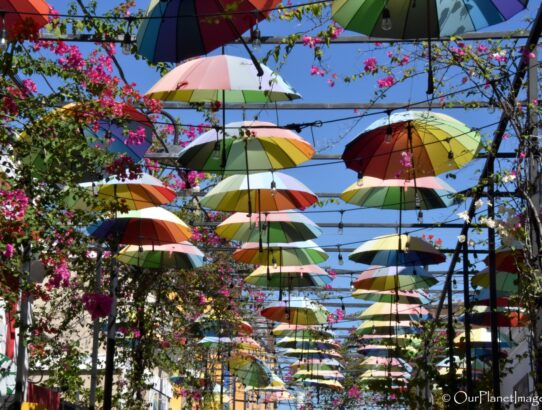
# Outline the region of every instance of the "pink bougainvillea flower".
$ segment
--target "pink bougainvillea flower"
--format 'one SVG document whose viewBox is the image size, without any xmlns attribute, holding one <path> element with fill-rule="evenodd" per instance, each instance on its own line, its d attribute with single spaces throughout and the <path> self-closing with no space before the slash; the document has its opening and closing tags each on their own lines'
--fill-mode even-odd
<svg viewBox="0 0 542 410">
<path fill-rule="evenodd" d="M 82 301 L 85 308 L 90 314 L 93 320 L 103 317 L 107 317 L 111 311 L 113 299 L 108 295 L 97 293 L 85 293 L 82 297 Z"/>
</svg>

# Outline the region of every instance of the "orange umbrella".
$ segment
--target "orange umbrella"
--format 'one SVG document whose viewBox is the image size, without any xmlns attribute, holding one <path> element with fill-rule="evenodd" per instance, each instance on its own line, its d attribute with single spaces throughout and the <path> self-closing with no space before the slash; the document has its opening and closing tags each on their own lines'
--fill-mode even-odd
<svg viewBox="0 0 542 410">
<path fill-rule="evenodd" d="M 5 31 L 9 40 L 19 40 L 31 37 L 41 28 L 48 23 L 48 18 L 50 11 L 50 7 L 44 0 L 0 0 L 0 15 L 3 15 Z"/>
</svg>

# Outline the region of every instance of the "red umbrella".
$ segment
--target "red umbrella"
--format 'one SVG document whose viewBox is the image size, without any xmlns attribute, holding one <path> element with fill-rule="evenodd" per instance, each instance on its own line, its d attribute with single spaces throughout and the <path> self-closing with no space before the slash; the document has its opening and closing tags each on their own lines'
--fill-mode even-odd
<svg viewBox="0 0 542 410">
<path fill-rule="evenodd" d="M 8 40 L 23 39 L 31 37 L 41 28 L 48 23 L 48 17 L 50 13 L 50 7 L 44 0 L 0 0 L 0 15 L 3 15 L 2 30 L 5 30 Z"/>
</svg>

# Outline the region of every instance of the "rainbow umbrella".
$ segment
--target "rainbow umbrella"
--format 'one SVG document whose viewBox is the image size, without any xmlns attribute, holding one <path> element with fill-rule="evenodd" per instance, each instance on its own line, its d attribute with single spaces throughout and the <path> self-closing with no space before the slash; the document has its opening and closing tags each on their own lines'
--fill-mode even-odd
<svg viewBox="0 0 542 410">
<path fill-rule="evenodd" d="M 397 321 L 424 320 L 431 318 L 431 315 L 429 311 L 423 307 L 419 306 L 414 306 L 407 304 L 400 304 L 380 303 L 378 302 L 373 304 L 360 314 L 358 318 L 362 320 L 387 320 L 391 318 Z"/>
<path fill-rule="evenodd" d="M 403 290 L 399 291 L 392 290 L 380 291 L 361 289 L 356 289 L 352 294 L 353 297 L 364 300 L 385 303 L 398 303 L 405 304 L 424 305 L 430 303 L 430 299 L 426 293 L 420 290 L 416 291 Z"/>
<path fill-rule="evenodd" d="M 124 244 L 141 245 L 158 245 L 176 243 L 184 241 L 190 238 L 192 234 L 191 228 L 174 214 L 160 207 L 153 207 L 130 211 L 127 213 L 117 213 L 115 217 L 89 226 L 87 230 L 90 235 L 98 239 L 111 239 L 118 243 Z"/>
<path fill-rule="evenodd" d="M 423 111 L 408 111 L 393 114 L 373 123 L 361 134 L 346 146 L 342 158 L 345 162 L 347 167 L 358 172 L 360 177 L 369 176 L 384 179 L 393 179 L 398 178 L 407 179 L 434 176 L 452 170 L 460 168 L 470 161 L 475 158 L 481 146 L 481 137 L 480 133 L 471 129 L 464 124 L 445 114 Z M 402 159 L 405 152 L 411 153 L 412 161 L 412 167 L 404 168 Z"/>
<path fill-rule="evenodd" d="M 319 388 L 321 388 L 333 390 L 340 391 L 344 390 L 344 387 L 339 381 L 335 380 L 313 379 L 303 379 L 302 382 L 304 385 L 313 386 Z"/>
<path fill-rule="evenodd" d="M 393 357 L 401 355 L 404 352 L 416 353 L 417 351 L 414 347 L 410 346 L 406 346 L 405 348 L 399 348 L 399 346 L 394 346 L 382 344 L 367 344 L 369 345 L 364 345 L 358 348 L 359 353 L 366 357 L 374 356 L 381 357 Z"/>
<path fill-rule="evenodd" d="M 272 243 L 268 244 L 262 249 L 258 243 L 244 243 L 241 248 L 234 251 L 232 256 L 235 260 L 246 263 L 259 265 L 272 263 L 273 267 L 288 266 L 293 266 L 317 264 L 321 263 L 328 259 L 328 255 L 314 241 L 306 241 L 302 242 L 280 243 Z"/>
<path fill-rule="evenodd" d="M 224 345 L 224 344 L 232 346 L 235 349 L 246 351 L 258 351 L 262 350 L 262 346 L 251 337 L 230 337 L 210 336 L 206 336 L 199 340 L 198 344 L 209 347 L 213 347 L 219 345 Z"/>
<path fill-rule="evenodd" d="M 485 327 L 478 328 L 472 328 L 470 332 L 470 340 L 472 348 L 491 348 L 491 344 L 492 338 L 491 332 Z M 454 337 L 454 343 L 460 347 L 465 347 L 465 341 L 466 339 L 465 332 L 463 332 Z M 511 346 L 511 342 L 508 338 L 501 334 L 499 334 L 499 346 L 502 348 L 508 348 Z"/>
<path fill-rule="evenodd" d="M 508 272 L 513 273 L 517 273 L 521 272 L 521 265 L 525 265 L 525 254 L 523 250 L 523 243 L 515 242 L 512 247 L 503 247 L 497 250 L 495 254 L 495 259 L 496 267 L 497 271 Z M 489 266 L 489 255 L 484 259 L 484 263 Z"/>
<path fill-rule="evenodd" d="M 364 359 L 359 365 L 360 370 L 386 370 L 394 372 L 397 371 L 403 371 L 407 370 L 408 364 L 403 360 L 398 358 L 390 357 L 369 356 Z"/>
<path fill-rule="evenodd" d="M 362 289 L 372 291 L 395 291 L 398 289 L 404 291 L 422 288 L 427 288 L 432 286 L 438 282 L 436 278 L 430 273 L 426 271 L 420 266 L 406 266 L 408 267 L 398 266 L 385 267 L 379 266 L 372 266 L 361 273 L 359 277 L 353 282 L 353 286 L 358 289 Z"/>
<path fill-rule="evenodd" d="M 162 205 L 172 202 L 176 197 L 175 191 L 165 185 L 158 179 L 148 174 L 143 174 L 135 179 L 128 179 L 120 180 L 116 178 L 107 178 L 101 181 L 81 183 L 79 186 L 92 192 L 94 198 L 99 204 L 87 203 L 86 199 L 75 194 L 70 195 L 68 199 L 68 205 L 70 208 L 87 210 L 102 209 L 108 205 L 118 202 L 131 210 L 135 210 Z"/>
<path fill-rule="evenodd" d="M 258 242 L 264 236 L 268 242 L 288 242 L 303 241 L 316 238 L 321 235 L 322 231 L 314 222 L 301 213 L 289 211 L 283 211 L 278 213 L 272 212 L 261 214 L 253 214 L 249 216 L 243 212 L 239 212 L 235 213 L 222 222 L 216 229 L 217 235 L 229 240 L 235 240 L 243 242 Z"/>
<path fill-rule="evenodd" d="M 2 11 L 4 27 L 1 28 L 6 30 L 7 38 L 9 41 L 26 39 L 35 35 L 39 29 L 46 25 L 49 21 L 50 7 L 44 0 L 0 0 L 0 10 Z"/>
<path fill-rule="evenodd" d="M 260 78 L 252 61 L 239 57 L 224 55 L 192 59 L 179 65 L 163 77 L 146 93 L 146 97 L 167 101 L 201 102 L 244 103 L 263 103 L 273 101 L 286 101 L 300 98 L 299 94 L 287 84 L 284 80 L 265 65 L 261 65 L 264 73 Z"/>
<path fill-rule="evenodd" d="M 382 335 L 394 335 L 415 334 L 419 334 L 422 330 L 413 326 L 413 324 L 409 321 L 381 320 L 366 320 L 353 332 L 357 335 L 373 335 L 377 336 Z"/>
<path fill-rule="evenodd" d="M 179 243 L 153 246 L 155 245 L 150 245 L 140 246 L 130 245 L 121 250 L 117 259 L 123 263 L 137 266 L 149 269 L 194 269 L 203 266 L 203 263 L 205 255 L 194 245 L 187 241 Z"/>
<path fill-rule="evenodd" d="M 320 360 L 333 358 L 338 359 L 342 358 L 341 354 L 334 350 L 305 349 L 288 349 L 283 352 L 283 355 L 290 357 L 296 357 L 310 359 L 320 359 Z"/>
<path fill-rule="evenodd" d="M 290 130 L 278 128 L 275 124 L 269 122 L 255 121 L 244 121 L 227 124 L 223 129 L 213 129 L 197 137 L 180 152 L 178 158 L 179 164 L 186 168 L 208 172 L 224 171 L 225 175 L 238 174 L 248 172 L 259 172 L 294 167 L 312 158 L 314 150 L 311 144 Z M 221 155 L 225 155 L 225 163 Z"/>
<path fill-rule="evenodd" d="M 282 348 L 310 349 L 324 350 L 333 349 L 337 349 L 341 346 L 333 340 L 315 339 L 308 338 L 304 339 L 295 337 L 285 337 L 276 341 L 276 346 Z"/>
<path fill-rule="evenodd" d="M 443 180 L 436 177 L 425 177 L 407 180 L 401 179 L 382 179 L 366 176 L 347 188 L 340 196 L 344 201 L 355 205 L 373 208 L 390 209 L 401 209 L 405 210 L 414 209 L 427 209 L 446 208 L 454 204 L 454 194 L 457 192 Z"/>
<path fill-rule="evenodd" d="M 377 237 L 362 244 L 348 256 L 350 260 L 360 263 L 387 266 L 396 266 L 417 265 L 438 264 L 446 261 L 446 256 L 429 243 L 420 238 L 402 234 L 404 235 L 391 234 Z"/>
<path fill-rule="evenodd" d="M 419 337 L 415 337 L 415 335 L 410 333 L 405 334 L 365 334 L 357 337 L 358 342 L 365 343 L 376 343 L 385 344 L 408 347 L 411 346 L 418 346 L 422 343 Z"/>
<path fill-rule="evenodd" d="M 496 271 L 496 287 L 497 291 L 513 293 L 517 293 L 519 289 L 518 288 L 518 284 L 519 278 L 518 274 L 504 271 Z M 473 276 L 471 283 L 473 285 L 479 286 L 483 288 L 489 288 L 489 269 L 484 269 Z"/>
<path fill-rule="evenodd" d="M 282 266 L 275 268 L 271 266 L 260 266 L 245 278 L 245 282 L 255 286 L 271 288 L 289 288 L 318 287 L 323 287 L 328 284 L 333 280 L 326 271 L 316 265 L 306 265 L 302 266 Z"/>
<path fill-rule="evenodd" d="M 406 383 L 410 377 L 409 373 L 402 371 L 373 370 L 367 370 L 359 376 L 359 379 L 364 380 L 375 380 L 379 379 L 379 380 L 392 378 L 395 382 L 399 382 Z"/>
<path fill-rule="evenodd" d="M 477 290 L 471 300 L 471 305 L 484 305 L 488 306 L 490 303 L 490 291 L 488 288 L 484 288 L 481 290 Z M 497 288 L 496 299 L 496 306 L 503 307 L 507 307 L 511 305 L 510 299 L 511 293 L 506 291 L 502 291 Z"/>
<path fill-rule="evenodd" d="M 200 200 L 202 206 L 216 210 L 232 212 L 246 212 L 250 211 L 260 212 L 280 211 L 290 209 L 304 209 L 316 203 L 318 199 L 306 186 L 294 178 L 282 173 L 265 172 L 246 175 L 233 175 L 223 180 L 219 183 Z"/>
<path fill-rule="evenodd" d="M 263 403 L 271 403 L 296 400 L 295 396 L 286 390 L 282 390 L 278 391 L 266 392 L 265 396 L 263 400 Z"/>
<path fill-rule="evenodd" d="M 301 338 L 334 338 L 335 336 L 334 332 L 328 329 L 324 326 L 320 326 L 304 325 L 284 323 L 281 323 L 272 330 L 272 335 L 279 337 L 285 336 L 289 336 Z"/>
<path fill-rule="evenodd" d="M 293 376 L 294 379 L 314 379 L 335 380 L 342 380 L 346 377 L 342 373 L 336 370 L 307 369 L 308 370 L 298 370 Z"/>
<path fill-rule="evenodd" d="M 253 334 L 253 327 L 248 322 L 240 320 L 221 319 L 216 318 L 214 314 L 206 314 L 199 317 L 192 325 L 194 331 L 204 337 L 209 336 L 232 337 L 240 335 L 248 336 Z"/>
<path fill-rule="evenodd" d="M 241 383 L 246 386 L 260 387 L 264 387 L 270 384 L 272 380 L 272 372 L 262 361 L 253 355 L 249 354 L 236 352 L 228 361 L 228 367 L 231 373 L 238 378 Z"/>
<path fill-rule="evenodd" d="M 525 310 L 518 307 L 497 307 L 495 314 L 498 327 L 523 327 L 527 326 L 529 322 L 529 318 Z M 489 306 L 474 306 L 472 312 L 469 317 L 472 325 L 488 327 L 491 326 L 491 312 Z M 464 322 L 464 314 L 458 319 Z"/>
<path fill-rule="evenodd" d="M 289 301 L 277 301 L 272 303 L 261 311 L 261 315 L 272 321 L 294 324 L 307 325 L 317 325 L 327 323 L 327 319 L 330 312 L 317 302 L 304 297 L 291 297 Z"/>
<path fill-rule="evenodd" d="M 456 369 L 456 375 L 463 375 L 465 371 L 467 363 L 465 359 L 458 356 L 454 356 L 454 365 Z M 473 374 L 478 375 L 482 374 L 484 369 L 488 367 L 483 361 L 476 357 L 472 364 L 472 370 Z M 446 375 L 449 371 L 449 367 L 450 359 L 447 357 L 442 360 L 435 365 L 438 368 L 441 375 Z"/>
<path fill-rule="evenodd" d="M 277 391 L 281 391 L 285 389 L 285 387 L 286 383 L 276 374 L 272 372 L 272 376 L 270 384 L 266 386 L 262 387 L 247 386 L 245 387 L 245 391 L 266 391 L 270 392 Z"/>
<path fill-rule="evenodd" d="M 137 33 L 137 48 L 139 53 L 152 63 L 163 62 L 177 63 L 188 58 L 205 54 L 237 39 L 244 32 L 268 16 L 269 12 L 279 4 L 281 0 L 222 0 L 214 2 L 204 2 L 193 0 L 174 0 L 165 2 L 160 0 L 150 0 L 146 15 Z"/>
<path fill-rule="evenodd" d="M 341 363 L 334 359 L 302 359 L 295 362 L 290 365 L 291 369 L 295 371 L 302 370 L 312 370 L 310 369 L 319 370 L 335 370 L 340 369 L 343 367 Z"/>
</svg>

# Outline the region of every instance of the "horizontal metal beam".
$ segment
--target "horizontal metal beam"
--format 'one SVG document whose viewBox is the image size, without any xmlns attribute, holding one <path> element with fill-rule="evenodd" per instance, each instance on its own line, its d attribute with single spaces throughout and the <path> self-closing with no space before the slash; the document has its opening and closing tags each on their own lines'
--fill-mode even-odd
<svg viewBox="0 0 542 410">
<path fill-rule="evenodd" d="M 405 223 L 401 224 L 401 228 L 453 228 L 455 229 L 460 228 L 464 225 L 461 223 L 440 223 Z M 344 228 L 385 228 L 394 229 L 400 226 L 396 223 L 343 223 Z M 213 227 L 217 226 L 219 222 L 202 222 L 194 224 L 192 226 Z M 321 228 L 338 228 L 339 223 L 318 223 L 317 225 Z"/>
<path fill-rule="evenodd" d="M 356 250 L 358 248 L 344 247 L 339 245 L 337 246 L 325 246 L 320 248 L 327 252 L 333 252 L 350 253 Z M 203 251 L 224 251 L 231 252 L 241 248 L 230 246 L 220 246 L 218 247 L 201 247 L 200 249 Z M 469 249 L 468 254 L 488 254 L 488 249 L 479 250 Z M 449 249 L 438 249 L 442 253 L 453 253 L 454 251 L 453 249 Z"/>
</svg>

